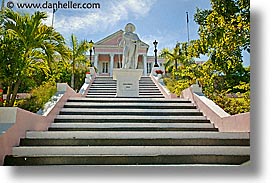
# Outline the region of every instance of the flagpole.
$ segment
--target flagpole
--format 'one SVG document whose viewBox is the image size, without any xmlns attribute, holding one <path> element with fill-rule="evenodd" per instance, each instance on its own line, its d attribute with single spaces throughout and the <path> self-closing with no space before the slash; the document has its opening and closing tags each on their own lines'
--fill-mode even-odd
<svg viewBox="0 0 275 183">
<path fill-rule="evenodd" d="M 188 40 L 188 46 L 189 44 L 189 40 L 190 42 L 189 35 L 189 23 L 188 12 L 186 12 L 187 18 L 187 34 L 188 38 L 187 36 Z"/>
<path fill-rule="evenodd" d="M 55 8 L 53 8 L 53 12 L 52 21 L 52 28 L 54 25 L 54 18 L 55 12 L 58 10 Z"/>
</svg>

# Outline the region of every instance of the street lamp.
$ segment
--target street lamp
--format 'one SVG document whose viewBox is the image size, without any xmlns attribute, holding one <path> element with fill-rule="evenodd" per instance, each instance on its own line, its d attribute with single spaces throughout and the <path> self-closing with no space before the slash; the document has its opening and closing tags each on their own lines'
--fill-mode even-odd
<svg viewBox="0 0 275 183">
<path fill-rule="evenodd" d="M 90 59 L 91 65 L 93 68 L 92 57 L 92 50 L 93 44 L 94 44 L 92 40 L 90 40 L 89 44 L 90 48 L 89 52 L 90 50 Z"/>
<path fill-rule="evenodd" d="M 155 47 L 155 51 L 154 49 L 155 55 L 155 62 L 154 67 L 159 67 L 158 63 L 157 62 L 157 46 L 158 42 L 155 40 L 153 43 Z"/>
</svg>

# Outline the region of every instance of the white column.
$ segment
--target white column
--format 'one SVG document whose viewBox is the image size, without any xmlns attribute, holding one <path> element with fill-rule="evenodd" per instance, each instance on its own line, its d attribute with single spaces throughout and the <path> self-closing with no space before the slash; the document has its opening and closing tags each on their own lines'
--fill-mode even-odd
<svg viewBox="0 0 275 183">
<path fill-rule="evenodd" d="M 98 54 L 95 54 L 94 57 L 94 65 L 98 70 Z"/>
<path fill-rule="evenodd" d="M 143 75 L 146 76 L 147 76 L 147 55 L 143 55 Z"/>
<path fill-rule="evenodd" d="M 110 54 L 110 70 L 109 68 L 110 71 L 109 72 L 111 77 L 113 74 L 114 60 L 114 54 Z"/>
</svg>

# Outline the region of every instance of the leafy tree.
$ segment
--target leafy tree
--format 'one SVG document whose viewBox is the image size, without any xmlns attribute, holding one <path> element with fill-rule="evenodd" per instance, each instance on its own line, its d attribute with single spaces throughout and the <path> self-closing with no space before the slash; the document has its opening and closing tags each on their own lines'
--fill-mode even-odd
<svg viewBox="0 0 275 183">
<path fill-rule="evenodd" d="M 0 55 L 1 69 L 0 80 L 2 81 L 2 85 L 6 85 L 7 95 L 6 106 L 13 106 L 18 91 L 22 83 L 42 72 L 47 77 L 50 73 L 50 59 L 45 60 L 45 56 L 54 54 L 61 51 L 65 44 L 64 39 L 61 34 L 57 32 L 51 27 L 42 24 L 42 20 L 46 19 L 47 17 L 46 13 L 42 12 L 36 12 L 32 15 L 25 14 L 23 15 L 8 9 L 5 12 L 4 32 L 1 36 L 1 50 Z"/>
<path fill-rule="evenodd" d="M 188 58 L 187 47 L 187 43 L 177 43 L 174 49 L 171 52 L 170 50 L 166 48 L 161 51 L 161 56 L 166 60 L 165 64 L 164 62 L 165 70 L 167 73 L 172 73 L 172 71 L 173 69 L 178 70 L 178 68 L 180 65 L 184 65 L 189 63 L 190 61 L 191 63 L 189 56 Z"/>
<path fill-rule="evenodd" d="M 242 51 L 246 51 L 250 52 L 250 7 L 249 0 L 211 0 L 212 10 L 203 10 L 197 9 L 197 13 L 195 15 L 195 20 L 199 25 L 199 34 L 200 38 L 197 44 L 198 44 L 197 51 L 202 54 L 207 54 L 210 56 L 210 60 L 215 64 L 217 70 L 222 71 L 225 76 L 229 76 L 233 74 L 239 70 L 237 69 L 242 69 Z"/>
<path fill-rule="evenodd" d="M 185 62 L 181 64 L 179 69 L 171 69 L 172 75 L 176 76 L 177 80 L 170 78 L 165 79 L 167 85 L 170 90 L 178 95 L 180 94 L 183 89 L 187 88 L 197 80 L 202 87 L 205 94 L 211 99 L 231 114 L 250 111 L 250 67 L 246 68 L 243 66 L 242 53 L 244 51 L 250 52 L 250 7 L 249 0 L 211 0 L 212 10 L 203 10 L 197 9 L 197 13 L 195 15 L 195 20 L 199 25 L 199 39 L 191 41 L 186 50 L 187 55 L 183 55 L 180 51 L 176 49 L 168 54 L 167 51 L 163 52 L 167 55 L 168 63 L 172 63 L 183 56 L 188 60 L 198 58 L 201 54 L 209 56 L 209 60 L 201 65 L 193 64 L 189 62 Z"/>
<path fill-rule="evenodd" d="M 74 90 L 75 88 L 75 77 L 76 67 L 84 64 L 87 62 L 86 53 L 90 47 L 89 43 L 85 40 L 80 42 L 79 43 L 75 35 L 72 34 L 71 37 L 71 42 L 70 57 L 72 68 L 71 82 L 71 86 Z"/>
</svg>

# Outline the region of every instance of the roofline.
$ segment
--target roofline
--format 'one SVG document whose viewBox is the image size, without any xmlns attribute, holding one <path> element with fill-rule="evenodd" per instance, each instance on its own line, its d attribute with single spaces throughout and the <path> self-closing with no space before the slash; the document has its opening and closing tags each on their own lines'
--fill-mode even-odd
<svg viewBox="0 0 275 183">
<path fill-rule="evenodd" d="M 95 47 L 100 46 L 101 42 L 102 44 L 103 42 L 108 40 L 112 37 L 120 33 L 124 33 L 125 32 L 121 29 L 108 36 L 100 40 L 95 43 L 94 44 Z M 143 46 L 149 48 L 150 46 L 146 43 L 142 41 L 140 42 L 146 46 Z"/>
<path fill-rule="evenodd" d="M 121 32 L 123 33 L 125 31 L 121 30 L 119 30 L 110 35 L 96 42 L 94 45 L 97 45 L 109 39 L 115 35 Z"/>
</svg>

